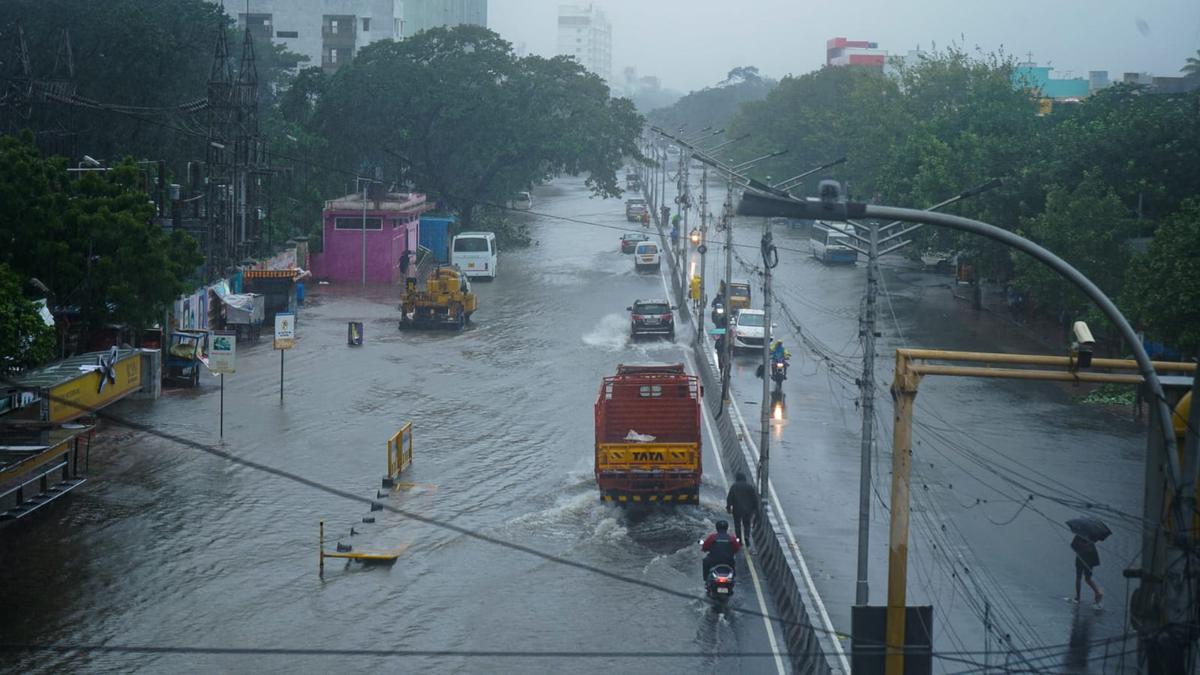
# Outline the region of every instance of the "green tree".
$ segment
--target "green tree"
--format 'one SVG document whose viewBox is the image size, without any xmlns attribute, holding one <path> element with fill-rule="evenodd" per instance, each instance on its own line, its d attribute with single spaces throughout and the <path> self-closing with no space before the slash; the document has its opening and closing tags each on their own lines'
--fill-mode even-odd
<svg viewBox="0 0 1200 675">
<path fill-rule="evenodd" d="M 1128 265 L 1132 255 L 1128 243 L 1137 233 L 1137 223 L 1127 213 L 1119 198 L 1097 175 L 1089 174 L 1074 188 L 1052 187 L 1047 194 L 1045 211 L 1041 215 L 1026 219 L 1023 234 L 1046 248 L 1072 265 L 1091 280 L 1110 297 L 1118 297 L 1122 290 Z M 1089 308 L 1086 298 L 1044 265 L 1022 254 L 1013 253 L 1017 286 L 1029 294 L 1041 308 L 1051 313 L 1064 313 L 1068 318 L 1076 317 Z"/>
<path fill-rule="evenodd" d="M 48 361 L 54 356 L 55 338 L 54 329 L 44 323 L 35 304 L 23 295 L 21 279 L 6 265 L 0 263 L 0 373 L 19 371 Z"/>
<path fill-rule="evenodd" d="M 1185 73 L 1185 77 L 1192 78 L 1200 78 L 1200 50 L 1197 50 L 1196 56 L 1187 57 L 1185 64 L 1181 69 L 1181 72 Z"/>
<path fill-rule="evenodd" d="M 23 139 L 0 137 L 0 240 L 8 245 L 0 247 L 0 263 L 8 266 L 20 278 L 38 277 L 51 291 L 52 306 L 78 308 L 86 328 L 94 328 L 108 322 L 124 322 L 141 328 L 159 322 L 167 305 L 189 288 L 188 282 L 201 261 L 194 240 L 183 232 L 166 233 L 152 221 L 156 211 L 147 194 L 137 188 L 139 174 L 133 162 L 124 162 L 108 172 L 86 173 L 77 178 L 69 178 L 62 159 L 42 159 L 27 134 Z"/>
<path fill-rule="evenodd" d="M 691 92 L 669 106 L 651 111 L 647 117 L 650 123 L 672 131 L 684 125 L 684 135 L 692 135 L 705 128 L 716 130 L 728 128 L 739 108 L 747 102 L 762 100 L 778 83 L 774 80 L 762 78 L 755 66 L 733 68 L 723 81 L 714 86 Z"/>
<path fill-rule="evenodd" d="M 417 185 L 458 210 L 463 226 L 469 226 L 474 210 L 481 204 L 502 203 L 535 180 L 558 172 L 587 173 L 587 184 L 597 196 L 621 194 L 615 173 L 626 156 L 638 156 L 635 140 L 643 121 L 628 100 L 610 98 L 604 82 L 567 58 L 515 57 L 509 44 L 493 32 L 477 25 L 430 29 L 402 42 L 380 41 L 361 50 L 353 62 L 336 73 L 316 107 L 314 128 L 329 141 L 329 156 L 347 167 L 391 166 L 394 176 L 402 166 Z"/>
<path fill-rule="evenodd" d="M 1195 354 L 1200 348 L 1200 275 L 1197 264 L 1200 259 L 1200 200 L 1194 199 L 1184 203 L 1180 211 L 1169 219 L 1156 233 L 1146 254 L 1136 257 L 1130 267 L 1123 303 L 1131 315 L 1145 325 L 1149 334 L 1169 345 L 1178 347 L 1186 354 Z"/>
</svg>

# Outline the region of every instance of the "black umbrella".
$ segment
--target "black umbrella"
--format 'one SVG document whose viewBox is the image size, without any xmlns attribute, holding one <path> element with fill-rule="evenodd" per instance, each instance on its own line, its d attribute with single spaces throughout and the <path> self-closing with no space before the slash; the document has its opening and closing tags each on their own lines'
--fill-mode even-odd
<svg viewBox="0 0 1200 675">
<path fill-rule="evenodd" d="M 1105 523 L 1097 518 L 1089 516 L 1082 516 L 1066 521 L 1066 523 L 1072 532 L 1077 535 L 1095 542 L 1104 541 L 1112 532 Z"/>
</svg>

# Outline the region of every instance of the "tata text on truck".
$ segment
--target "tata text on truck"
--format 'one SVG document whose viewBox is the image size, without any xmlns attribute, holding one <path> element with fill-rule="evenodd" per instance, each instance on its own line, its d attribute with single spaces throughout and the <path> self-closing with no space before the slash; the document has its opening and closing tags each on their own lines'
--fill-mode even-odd
<svg viewBox="0 0 1200 675">
<path fill-rule="evenodd" d="M 604 377 L 595 406 L 595 474 L 602 501 L 627 505 L 631 503 L 698 503 L 701 477 L 701 388 L 697 377 L 686 373 L 683 364 L 618 365 L 616 376 Z"/>
</svg>

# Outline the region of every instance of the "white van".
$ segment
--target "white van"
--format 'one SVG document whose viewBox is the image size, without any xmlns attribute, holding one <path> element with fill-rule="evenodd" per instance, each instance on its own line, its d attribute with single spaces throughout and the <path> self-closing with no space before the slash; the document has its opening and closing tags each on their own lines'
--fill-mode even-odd
<svg viewBox="0 0 1200 675">
<path fill-rule="evenodd" d="M 637 244 L 634 254 L 635 270 L 639 272 L 646 271 L 656 271 L 660 269 L 660 253 L 657 244 L 649 241 L 644 241 Z"/>
<path fill-rule="evenodd" d="M 451 245 L 450 262 L 459 267 L 467 277 L 484 277 L 492 280 L 496 277 L 498 262 L 498 249 L 494 232 L 463 232 L 454 237 Z"/>
</svg>

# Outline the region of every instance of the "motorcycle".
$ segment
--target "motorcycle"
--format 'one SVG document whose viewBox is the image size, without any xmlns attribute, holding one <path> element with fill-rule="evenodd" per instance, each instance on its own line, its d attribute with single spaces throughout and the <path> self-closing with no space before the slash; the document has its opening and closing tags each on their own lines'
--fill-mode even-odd
<svg viewBox="0 0 1200 675">
<path fill-rule="evenodd" d="M 735 574 L 732 566 L 722 564 L 713 566 L 710 570 L 706 583 L 706 590 L 707 596 L 720 606 L 727 604 L 734 591 L 734 580 Z"/>
<path fill-rule="evenodd" d="M 716 303 L 713 308 L 711 318 L 714 326 L 723 328 L 727 326 L 727 320 L 724 306 L 720 303 Z"/>
<path fill-rule="evenodd" d="M 777 387 L 781 387 L 787 376 L 788 362 L 785 360 L 772 360 L 771 375 Z"/>
</svg>

